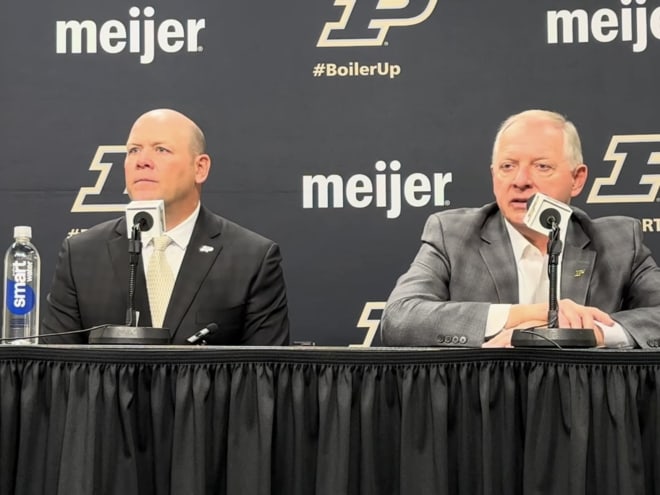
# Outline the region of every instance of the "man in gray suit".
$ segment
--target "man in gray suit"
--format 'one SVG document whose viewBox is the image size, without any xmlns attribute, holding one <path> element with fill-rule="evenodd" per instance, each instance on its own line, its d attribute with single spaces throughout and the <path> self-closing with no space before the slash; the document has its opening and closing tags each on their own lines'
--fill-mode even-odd
<svg viewBox="0 0 660 495">
<path fill-rule="evenodd" d="M 154 239 L 142 236 L 144 261 L 138 267 L 135 300 L 135 306 L 141 313 L 139 322 L 141 326 L 161 326 L 169 329 L 173 343 L 185 343 L 187 338 L 210 323 L 217 323 L 219 330 L 207 338 L 208 344 L 285 345 L 289 342 L 287 302 L 279 248 L 275 243 L 211 212 L 201 205 L 201 189 L 209 174 L 211 160 L 205 149 L 205 138 L 198 126 L 184 114 L 168 109 L 149 111 L 138 118 L 129 133 L 125 165 L 126 188 L 132 200 L 164 199 L 167 245 L 163 250 L 167 263 L 171 295 L 163 308 L 156 310 L 147 293 L 145 268 L 155 252 Z M 42 329 L 43 333 L 63 332 L 108 324 L 124 325 L 126 319 L 129 257 L 126 220 L 122 217 L 98 225 L 64 241 L 45 308 Z M 48 343 L 87 343 L 87 334 L 47 337 L 42 340 Z"/>
<path fill-rule="evenodd" d="M 554 112 L 531 110 L 511 116 L 502 124 L 494 142 L 491 171 L 496 202 L 477 208 L 466 208 L 436 213 L 427 220 L 422 236 L 422 245 L 409 270 L 400 277 L 387 303 L 382 320 L 382 340 L 387 345 L 408 346 L 449 345 L 465 346 L 510 347 L 513 329 L 547 325 L 548 299 L 547 266 L 547 237 L 527 227 L 523 221 L 528 199 L 538 192 L 567 203 L 581 192 L 587 178 L 587 166 L 583 163 L 579 136 L 573 124 Z M 560 262 L 559 328 L 593 328 L 599 346 L 618 348 L 657 346 L 660 336 L 660 270 L 643 242 L 640 221 L 624 217 L 590 218 L 582 211 L 574 207 L 566 232 L 562 232 L 564 248 Z"/>
</svg>

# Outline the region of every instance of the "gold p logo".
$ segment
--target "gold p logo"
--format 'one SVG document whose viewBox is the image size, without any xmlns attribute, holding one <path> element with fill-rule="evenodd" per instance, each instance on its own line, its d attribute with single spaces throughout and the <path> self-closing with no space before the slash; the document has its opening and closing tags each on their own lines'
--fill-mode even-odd
<svg viewBox="0 0 660 495">
<path fill-rule="evenodd" d="M 367 46 L 383 46 L 389 28 L 394 27 L 415 25 L 424 21 L 431 15 L 437 4 L 437 0 L 335 0 L 333 5 L 343 7 L 343 11 L 339 20 L 326 22 L 317 43 L 317 47 L 344 47 Z"/>
<path fill-rule="evenodd" d="M 596 178 L 591 189 L 586 202 L 592 204 L 615 203 L 652 203 L 657 200 L 660 192 L 660 134 L 643 134 L 639 135 L 613 135 L 603 160 L 614 163 L 609 176 Z"/>
</svg>

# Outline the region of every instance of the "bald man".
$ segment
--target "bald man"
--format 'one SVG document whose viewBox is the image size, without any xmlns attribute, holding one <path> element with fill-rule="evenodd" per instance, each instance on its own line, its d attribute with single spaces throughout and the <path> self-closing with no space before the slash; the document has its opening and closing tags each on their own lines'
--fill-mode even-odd
<svg viewBox="0 0 660 495">
<path fill-rule="evenodd" d="M 163 199 L 165 206 L 165 227 L 169 242 L 164 252 L 175 282 L 164 315 L 157 314 L 148 297 L 145 268 L 154 252 L 154 239 L 144 232 L 142 259 L 137 274 L 135 306 L 140 312 L 139 326 L 160 326 L 169 329 L 173 344 L 184 344 L 187 338 L 208 324 L 216 323 L 220 329 L 206 340 L 211 345 L 287 345 L 289 341 L 287 299 L 279 249 L 275 243 L 211 212 L 201 205 L 202 184 L 207 180 L 212 161 L 205 150 L 205 138 L 200 128 L 186 116 L 171 109 L 157 109 L 145 113 L 136 120 L 128 136 L 125 169 L 126 188 L 132 201 Z M 98 225 L 63 242 L 44 313 L 41 332 L 45 334 L 89 328 L 105 324 L 123 325 L 126 319 L 129 257 L 126 220 L 122 217 Z M 47 343 L 87 343 L 88 334 L 81 333 L 65 336 L 50 336 L 41 340 Z"/>
</svg>

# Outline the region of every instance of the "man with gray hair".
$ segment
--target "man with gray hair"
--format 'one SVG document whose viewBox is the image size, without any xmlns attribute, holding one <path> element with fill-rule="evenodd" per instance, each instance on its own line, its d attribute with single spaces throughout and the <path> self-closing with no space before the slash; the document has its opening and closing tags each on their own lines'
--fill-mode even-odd
<svg viewBox="0 0 660 495">
<path fill-rule="evenodd" d="M 583 190 L 587 177 L 587 167 L 583 162 L 579 135 L 574 125 L 559 114 L 543 110 L 528 110 L 510 117 L 502 123 L 494 142 L 491 169 L 495 201 L 480 208 L 465 208 L 436 213 L 427 220 L 422 237 L 422 246 L 408 271 L 400 277 L 387 303 L 382 320 L 382 336 L 384 344 L 402 346 L 455 345 L 462 346 L 510 347 L 513 329 L 547 326 L 548 305 L 547 250 L 548 237 L 528 227 L 524 222 L 528 201 L 537 192 L 567 204 Z M 590 218 L 584 211 L 574 208 L 566 230 L 561 232 L 564 248 L 560 262 L 561 287 L 558 306 L 558 327 L 593 329 L 598 346 L 615 348 L 652 347 L 660 336 L 660 269 L 643 243 L 640 221 L 623 217 Z"/>
</svg>

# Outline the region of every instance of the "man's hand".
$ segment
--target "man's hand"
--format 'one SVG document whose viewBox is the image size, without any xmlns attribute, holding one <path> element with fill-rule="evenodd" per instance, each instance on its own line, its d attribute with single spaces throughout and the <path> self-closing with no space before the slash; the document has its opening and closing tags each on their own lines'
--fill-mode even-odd
<svg viewBox="0 0 660 495">
<path fill-rule="evenodd" d="M 615 323 L 608 314 L 595 307 L 580 305 L 569 299 L 563 299 L 559 301 L 558 324 L 559 328 L 593 329 L 598 347 L 604 346 L 604 335 L 602 330 L 596 323 L 600 323 L 609 327 Z M 486 348 L 501 347 L 511 347 L 511 337 L 513 329 L 524 329 L 532 327 L 547 327 L 547 321 L 537 319 L 541 305 L 547 314 L 547 305 L 532 304 L 534 305 L 513 305 L 508 324 L 515 322 L 510 328 L 506 328 L 482 346 Z M 532 315 L 536 318 L 525 321 L 519 321 L 523 315 Z"/>
<path fill-rule="evenodd" d="M 569 299 L 563 299 L 559 301 L 559 317 L 558 326 L 561 328 L 581 328 L 594 329 L 599 347 L 603 342 L 603 332 L 594 322 L 599 322 L 607 326 L 611 326 L 615 323 L 608 314 L 594 307 L 582 306 Z"/>
<path fill-rule="evenodd" d="M 580 305 L 569 299 L 563 299 L 559 301 L 559 309 L 558 328 L 576 328 L 593 329 L 596 339 L 597 347 L 604 347 L 604 335 L 601 327 L 596 324 L 596 322 L 608 326 L 614 325 L 614 320 L 606 313 L 595 307 L 584 306 Z"/>
</svg>

